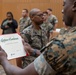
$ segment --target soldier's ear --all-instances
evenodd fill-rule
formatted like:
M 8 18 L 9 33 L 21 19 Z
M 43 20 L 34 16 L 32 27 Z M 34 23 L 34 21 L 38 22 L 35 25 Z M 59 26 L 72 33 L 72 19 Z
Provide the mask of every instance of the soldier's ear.
M 34 17 L 31 17 L 32 22 L 34 19 Z
M 33 22 L 33 18 L 35 17 L 31 16 L 30 17 Z
M 72 10 L 74 12 L 76 12 L 76 0 L 73 5 Z

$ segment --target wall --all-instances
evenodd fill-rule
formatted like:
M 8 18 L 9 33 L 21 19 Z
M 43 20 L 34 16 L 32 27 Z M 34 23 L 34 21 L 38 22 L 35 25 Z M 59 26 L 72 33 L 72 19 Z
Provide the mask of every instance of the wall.
M 53 14 L 55 14 L 58 18 L 59 21 L 58 26 L 59 28 L 63 26 L 61 26 L 62 24 L 62 15 L 61 10 L 62 12 L 62 6 L 63 0 L 0 0 L 0 23 L 1 25 L 2 20 L 6 18 L 6 12 L 8 11 L 12 11 L 14 15 L 14 17 L 18 22 L 19 20 L 19 19 L 21 16 L 21 10 L 25 8 L 27 8 L 29 10 L 33 8 L 39 8 L 43 11 L 47 9 L 48 8 L 52 8 L 53 10 Z

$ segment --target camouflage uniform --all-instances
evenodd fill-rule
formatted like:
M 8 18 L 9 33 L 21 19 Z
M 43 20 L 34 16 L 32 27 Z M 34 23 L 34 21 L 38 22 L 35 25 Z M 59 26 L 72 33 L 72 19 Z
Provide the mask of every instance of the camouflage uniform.
M 68 26 L 68 28 L 61 28 L 60 33 L 60 35 L 62 35 L 68 32 L 68 29 L 72 28 Z
M 76 27 L 71 28 L 70 30 L 67 30 L 69 31 L 63 34 L 64 35 L 61 34 L 52 41 L 50 50 L 47 50 L 34 61 L 34 66 L 39 75 L 76 75 Z
M 41 26 L 46 32 L 48 39 L 50 35 L 49 35 L 52 31 L 53 33 L 53 25 L 50 23 L 46 21 L 47 22 L 44 22 Z
M 58 23 L 58 20 L 56 16 L 54 15 L 52 15 L 48 17 L 48 20 L 53 26 L 54 29 L 55 24 Z
M 27 28 L 23 30 L 23 32 L 22 36 L 26 42 L 27 41 L 32 47 L 32 48 L 36 49 L 40 49 L 39 50 L 44 46 L 45 46 L 48 41 L 48 39 L 46 35 L 46 33 L 42 28 L 39 30 L 34 29 L 32 25 Z M 36 57 L 30 56 L 29 56 L 25 58 L 23 62 L 23 67 L 24 67 L 31 63 Z
M 20 30 L 19 31 L 21 32 L 27 27 L 30 25 L 31 25 L 31 21 L 29 17 L 23 18 L 24 17 L 20 18 L 19 24 L 20 26 Z

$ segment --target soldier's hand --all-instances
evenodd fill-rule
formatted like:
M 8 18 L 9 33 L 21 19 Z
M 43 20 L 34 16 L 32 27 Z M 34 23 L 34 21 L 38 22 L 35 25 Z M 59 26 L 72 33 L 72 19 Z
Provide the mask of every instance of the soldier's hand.
M 0 64 L 2 62 L 5 57 L 7 60 L 7 55 L 5 51 L 1 48 L 1 47 L 0 45 Z
M 33 48 L 27 43 L 23 40 L 25 39 L 22 39 L 22 44 L 23 42 L 24 49 L 26 52 L 26 54 L 27 52 L 30 56 L 33 51 Z
M 33 50 L 33 49 L 28 43 L 24 43 L 24 48 L 26 52 L 30 55 L 32 54 Z
M 33 49 L 28 43 L 25 43 L 24 46 L 26 52 L 30 55 L 32 55 L 34 51 L 36 52 L 36 56 L 39 56 L 41 54 L 40 51 L 40 50 Z

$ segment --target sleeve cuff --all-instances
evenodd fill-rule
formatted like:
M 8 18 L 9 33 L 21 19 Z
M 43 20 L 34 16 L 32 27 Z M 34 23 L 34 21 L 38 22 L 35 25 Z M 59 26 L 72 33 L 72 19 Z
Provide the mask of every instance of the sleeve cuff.
M 46 61 L 42 53 L 36 60 L 35 58 L 34 65 L 35 69 L 38 74 L 41 75 L 50 75 L 48 74 L 52 75 L 55 75 L 56 73 L 52 68 Z

